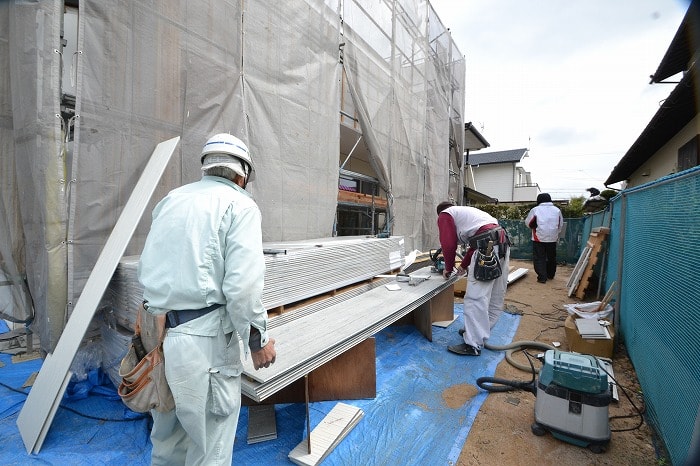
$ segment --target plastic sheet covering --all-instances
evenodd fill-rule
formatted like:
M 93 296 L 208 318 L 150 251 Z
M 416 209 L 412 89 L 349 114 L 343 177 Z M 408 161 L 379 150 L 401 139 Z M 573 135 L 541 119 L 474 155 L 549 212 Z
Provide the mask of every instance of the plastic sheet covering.
M 0 393 L 0 437 L 4 446 L 0 449 L 0 463 L 18 465 L 47 464 L 55 465 L 114 464 L 150 465 L 150 443 L 149 436 L 151 421 L 150 416 L 135 413 L 127 409 L 118 397 L 116 390 L 104 373 L 97 371 L 90 372 L 83 381 L 69 384 L 41 451 L 39 455 L 29 455 L 26 451 L 16 424 L 18 415 L 29 389 L 21 387 L 27 379 L 41 368 L 41 359 L 12 364 L 10 355 L 0 354 L 0 362 L 6 365 L 0 368 Z
M 405 236 L 407 250 L 436 247 L 435 203 L 453 195 L 448 173 L 458 165 L 463 129 L 464 60 L 427 1 L 419 0 L 384 1 L 296 0 L 275 3 L 205 0 L 196 2 L 80 0 L 75 54 L 61 54 L 64 1 L 50 0 L 39 2 L 0 2 L 0 170 L 4 232 L 0 238 L 3 272 L 12 278 L 26 276 L 31 299 L 12 298 L 23 308 L 31 301 L 37 311 L 32 326 L 46 352 L 53 350 L 94 265 L 155 145 L 164 140 L 181 135 L 181 142 L 156 189 L 146 213 L 172 188 L 200 178 L 199 153 L 206 138 L 215 132 L 232 132 L 248 142 L 258 173 L 250 188 L 262 211 L 264 241 L 284 241 L 331 236 L 337 204 L 342 70 L 351 84 L 361 128 L 371 153 L 369 176 L 378 176 L 391 201 L 390 234 Z M 140 254 L 151 221 L 148 213 L 140 221 L 125 255 Z M 74 116 L 62 105 L 62 78 L 70 75 L 75 104 Z
M 33 330 L 49 346 L 55 343 L 63 327 L 63 315 L 66 304 L 66 246 L 65 241 L 66 213 L 65 198 L 66 186 L 65 167 L 59 106 L 59 81 L 60 56 L 56 51 L 56 41 L 60 34 L 60 14 L 64 2 L 53 0 L 44 2 L 0 2 L 0 185 L 1 205 L 0 266 L 11 283 L 13 302 L 13 320 L 25 321 L 32 316 L 32 310 L 22 290 L 25 275 L 35 305 L 43 311 L 49 307 L 58 312 L 50 319 L 45 316 L 34 321 Z
M 474 381 L 480 376 L 493 376 L 496 366 L 503 359 L 504 353 L 484 350 L 480 357 L 464 357 L 447 352 L 446 345 L 459 342 L 457 331 L 462 322 L 458 320 L 445 329 L 433 327 L 433 342 L 429 342 L 411 325 L 391 326 L 376 335 L 377 361 L 377 397 L 373 399 L 342 401 L 361 408 L 366 414 L 361 421 L 324 461 L 323 465 L 455 464 L 475 418 L 488 393 L 477 388 Z M 60 407 L 40 454 L 27 456 L 15 424 L 24 396 L 0 386 L 0 437 L 4 439 L 0 457 L 1 464 L 119 464 L 150 465 L 149 421 L 128 410 L 109 395 L 107 378 L 91 372 L 87 380 L 96 383 L 94 388 L 84 383 L 70 385 L 62 405 L 98 418 L 113 419 L 110 423 L 86 418 Z M 275 405 L 278 439 L 247 445 L 248 408 L 242 407 L 234 448 L 234 464 L 288 465 L 287 455 L 305 436 L 305 404 L 296 403 Z M 38 370 L 40 361 L 12 364 L 8 355 L 0 355 L 5 366 L 0 368 L 0 382 L 18 389 L 33 370 Z M 504 346 L 511 341 L 519 322 L 520 316 L 504 313 L 493 329 L 490 343 Z M 336 400 L 310 404 L 311 428 L 315 427 L 335 405 Z M 462 307 L 458 304 L 454 306 L 456 316 L 462 316 Z
M 390 220 L 394 230 L 407 238 L 407 249 L 428 248 L 438 244 L 435 223 L 435 205 L 449 197 L 461 201 L 461 183 L 448 194 L 449 183 L 446 176 L 451 166 L 460 181 L 458 161 L 450 165 L 450 117 L 455 124 L 454 152 L 460 164 L 463 145 L 463 95 L 450 89 L 464 89 L 464 60 L 429 4 L 421 1 L 381 2 L 355 0 L 343 2 L 344 36 L 348 40 L 344 47 L 343 64 L 351 96 L 370 155 L 369 161 L 390 201 Z

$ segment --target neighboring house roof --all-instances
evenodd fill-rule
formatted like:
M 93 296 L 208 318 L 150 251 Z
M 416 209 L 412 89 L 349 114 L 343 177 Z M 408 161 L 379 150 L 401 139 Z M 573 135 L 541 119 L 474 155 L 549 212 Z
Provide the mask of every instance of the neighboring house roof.
M 659 83 L 668 78 L 689 68 L 689 64 L 696 50 L 696 46 L 700 31 L 700 1 L 694 0 L 690 5 L 671 43 L 654 74 L 650 76 L 652 83 Z
M 521 149 L 516 149 L 483 153 L 470 154 L 468 162 L 471 165 L 493 164 L 498 163 L 508 163 L 519 162 L 523 157 L 527 155 L 528 149 L 523 148 Z
M 479 132 L 473 125 L 471 121 L 465 124 L 464 146 L 465 150 L 477 150 L 485 148 L 491 146 L 488 142 Z
M 688 70 L 656 113 L 641 134 L 613 169 L 605 183 L 606 186 L 618 182 L 626 180 L 698 114 L 694 87 L 699 75 L 696 62 L 680 64 L 681 59 L 689 59 L 694 55 L 698 49 L 696 42 L 688 39 L 696 36 L 698 32 L 700 15 L 700 2 L 693 1 L 659 67 L 652 77 L 652 82 L 657 82 L 680 71 Z
M 478 204 L 494 204 L 498 203 L 498 199 L 485 194 L 465 186 L 464 189 L 464 194 L 467 201 L 472 201 Z

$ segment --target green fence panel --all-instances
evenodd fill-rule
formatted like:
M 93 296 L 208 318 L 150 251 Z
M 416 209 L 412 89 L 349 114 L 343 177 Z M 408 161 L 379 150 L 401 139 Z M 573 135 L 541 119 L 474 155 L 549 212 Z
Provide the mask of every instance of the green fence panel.
M 575 264 L 578 260 L 579 255 L 582 248 L 583 231 L 586 218 L 565 218 L 566 228 L 564 235 L 560 238 L 557 248 L 557 261 L 561 264 Z M 531 231 L 522 220 L 514 220 L 500 219 L 499 222 L 503 227 L 507 229 L 512 241 L 511 254 L 511 258 L 519 260 L 532 260 L 532 236 Z

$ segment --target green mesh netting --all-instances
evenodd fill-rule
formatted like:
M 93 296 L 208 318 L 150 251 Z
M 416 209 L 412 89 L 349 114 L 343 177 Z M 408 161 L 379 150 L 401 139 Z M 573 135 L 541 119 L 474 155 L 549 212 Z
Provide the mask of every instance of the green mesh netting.
M 575 264 L 578 260 L 581 248 L 585 218 L 570 218 L 565 220 L 566 224 L 566 229 L 565 233 L 559 241 L 557 248 L 557 263 Z M 511 258 L 519 260 L 532 260 L 532 249 L 531 230 L 526 226 L 522 220 L 509 220 L 499 219 L 499 223 L 507 230 L 511 238 L 512 243 L 511 252 Z
M 615 305 L 620 321 L 619 330 L 636 371 L 645 399 L 648 419 L 663 439 L 673 464 L 683 464 L 694 436 L 700 403 L 700 308 L 700 289 L 696 259 L 700 242 L 700 166 L 623 192 L 611 201 L 612 221 L 607 273 L 607 285 L 620 277 L 620 300 Z

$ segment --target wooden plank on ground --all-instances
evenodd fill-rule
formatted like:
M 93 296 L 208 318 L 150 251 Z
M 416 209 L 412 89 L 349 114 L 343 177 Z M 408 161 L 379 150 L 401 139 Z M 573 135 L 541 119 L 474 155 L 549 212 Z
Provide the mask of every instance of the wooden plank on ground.
M 567 296 L 571 297 L 578 285 L 581 277 L 589 260 L 592 249 L 591 247 L 586 246 L 583 251 L 576 264 L 567 284 L 567 289 L 568 293 Z
M 111 234 L 103 248 L 53 352 L 51 357 L 47 357 L 17 419 L 17 424 L 27 452 L 36 453 L 40 450 L 64 393 L 71 375 L 69 370 L 78 348 L 93 317 L 94 313 L 146 207 L 179 141 L 179 136 L 160 143 L 156 147 L 120 215 Z
M 586 245 L 591 248 L 590 256 L 583 272 L 580 280 L 576 289 L 576 297 L 582 300 L 585 296 L 585 292 L 593 273 L 595 265 L 597 264 L 599 256 L 610 230 L 604 227 L 599 227 L 592 230 Z
M 509 285 L 527 274 L 528 270 L 527 268 L 518 268 L 518 269 L 511 271 L 508 276 L 507 284 Z
M 311 451 L 308 450 L 309 443 L 306 438 L 296 446 L 288 455 L 289 459 L 296 464 L 304 466 L 314 466 L 320 464 L 328 455 L 345 437 L 354 428 L 364 415 L 364 412 L 359 408 L 339 402 L 312 431 L 310 434 L 310 447 Z

